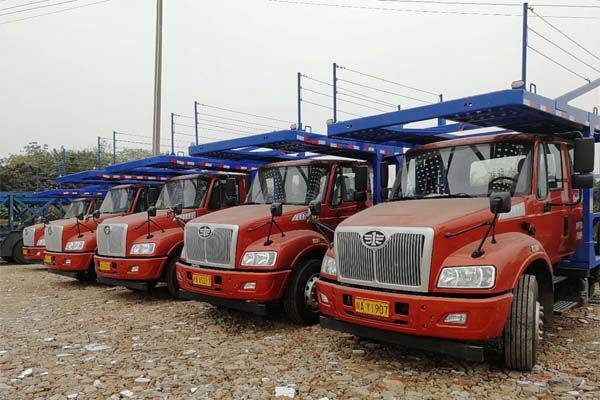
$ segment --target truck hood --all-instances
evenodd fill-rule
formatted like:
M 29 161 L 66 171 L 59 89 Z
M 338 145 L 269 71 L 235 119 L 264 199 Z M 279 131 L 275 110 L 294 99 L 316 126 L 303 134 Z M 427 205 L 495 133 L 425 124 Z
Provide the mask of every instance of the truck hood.
M 192 221 L 195 223 L 202 223 L 200 222 L 219 224 L 228 224 L 241 226 L 245 226 L 267 220 L 271 218 L 271 204 L 262 204 L 258 205 L 243 205 L 207 214 Z M 303 212 L 307 210 L 307 206 L 283 205 L 283 216 L 276 219 L 284 218 L 291 218 L 291 215 Z
M 385 203 L 372 207 L 349 218 L 338 226 L 342 227 L 363 226 L 386 227 L 418 227 L 447 228 L 453 225 L 455 221 L 464 224 L 466 220 L 489 218 L 493 215 L 489 209 L 489 198 L 426 199 L 398 201 Z

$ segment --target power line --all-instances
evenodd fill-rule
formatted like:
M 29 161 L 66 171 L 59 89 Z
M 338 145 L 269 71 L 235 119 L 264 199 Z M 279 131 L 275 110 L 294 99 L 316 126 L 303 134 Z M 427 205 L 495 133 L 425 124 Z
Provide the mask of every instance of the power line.
M 194 126 L 192 125 L 183 124 L 174 122 L 173 125 L 185 127 L 194 128 Z
M 309 88 L 301 87 L 302 90 L 305 91 L 317 94 L 325 97 L 332 98 L 333 96 L 329 94 L 324 93 L 319 91 L 314 90 Z
M 442 5 L 459 6 L 463 5 L 482 6 L 490 6 L 513 7 L 522 7 L 522 4 L 508 3 L 493 3 L 477 2 L 455 1 L 424 0 L 377 0 L 383 2 L 409 3 L 424 4 L 433 4 Z M 576 5 L 554 4 L 532 4 L 532 6 L 538 7 L 561 8 L 591 8 L 593 9 L 600 8 L 600 6 L 588 5 Z
M 67 8 L 51 12 L 44 13 L 17 19 L 1 22 L 0 21 L 0 25 L 9 24 L 27 20 L 41 17 L 51 15 L 57 14 L 69 11 L 87 7 L 107 2 L 112 0 L 101 0 L 98 1 L 82 5 Z
M 329 86 L 333 86 L 333 84 L 328 82 L 323 81 L 315 78 L 313 78 L 307 75 L 301 74 L 301 77 L 311 80 L 324 85 Z
M 278 126 L 275 126 L 249 121 L 237 119 L 226 117 L 214 114 L 200 113 L 199 114 L 199 115 L 206 116 L 223 119 L 231 121 L 240 122 L 249 124 L 263 127 L 274 128 L 279 130 L 283 129 L 285 129 Z
M 393 92 L 378 88 L 362 84 L 344 79 L 338 78 L 338 81 L 344 82 L 353 85 L 385 93 L 413 100 L 419 102 L 427 104 L 433 104 L 433 102 L 408 96 Z
M 210 127 L 212 127 L 220 129 L 225 129 L 230 131 L 228 132 L 238 132 L 244 134 L 249 134 L 251 135 L 257 133 L 255 132 L 244 131 L 232 128 L 211 124 L 205 123 L 201 123 L 203 124 L 198 124 L 199 127 L 205 126 Z M 238 135 L 241 136 L 243 135 Z
M 242 128 L 253 129 L 257 129 L 257 127 L 239 124 L 232 123 L 228 122 L 211 119 L 205 118 L 198 118 L 199 121 L 209 122 L 238 127 Z
M 329 106 L 324 105 L 317 103 L 305 100 L 302 101 L 305 103 L 306 103 L 319 107 L 330 110 L 333 110 L 333 108 Z M 337 112 L 339 112 L 350 115 L 358 117 L 362 117 L 363 116 L 359 115 L 348 112 L 338 109 L 337 108 Z
M 229 109 L 210 105 L 199 103 L 200 106 L 216 109 L 223 111 L 226 111 L 239 114 L 250 116 L 258 118 L 280 122 L 287 123 L 293 123 L 290 121 L 288 121 L 260 115 L 243 112 Z
M 25 3 L 13 6 L 0 9 L 0 11 L 3 11 L 11 9 L 23 7 L 27 6 L 41 3 L 50 1 L 52 0 L 40 0 L 32 2 L 28 3 Z
M 26 9 L 21 10 L 13 11 L 6 13 L 0 14 L 0 16 L 4 16 L 9 15 L 26 12 L 35 10 L 40 9 L 66 4 L 73 3 L 82 0 L 65 0 L 67 1 L 62 1 L 57 3 L 53 3 L 51 4 L 33 7 Z
M 394 104 L 381 101 L 371 100 L 367 97 L 367 98 L 363 97 L 363 95 L 357 96 L 350 94 L 338 91 L 338 93 L 337 94 L 364 101 L 379 105 L 385 106 L 393 108 L 397 108 L 397 105 L 394 105 Z M 344 89 L 342 90 L 350 92 L 349 91 L 348 89 Z M 355 92 L 353 93 L 357 93 L 359 92 Z
M 578 73 L 555 60 L 536 49 L 529 45 L 527 47 L 536 53 L 550 61 L 558 66 L 579 77 L 584 80 L 588 81 L 589 82 L 591 80 Z
M 563 36 L 597 60 L 600 61 L 600 58 L 584 47 L 575 40 L 568 35 L 543 17 L 538 14 L 530 7 L 530 11 L 538 17 L 544 22 L 552 28 Z
M 564 52 L 582 63 L 600 74 L 600 70 L 578 57 L 554 42 L 531 28 L 529 28 L 529 30 L 541 38 Z
M 411 86 L 410 86 L 393 81 L 366 73 L 362 72 L 346 67 L 340 66 L 336 66 L 340 69 L 346 70 L 357 74 L 388 83 L 402 87 L 417 91 L 422 93 L 429 94 L 435 96 L 439 96 L 439 94 L 428 91 Z
M 390 112 L 388 111 L 366 105 L 365 105 L 348 100 L 344 99 L 345 98 L 341 98 L 337 100 L 343 102 L 350 104 L 354 104 L 353 105 L 359 106 L 384 113 Z
M 494 12 L 477 12 L 461 11 L 439 10 L 404 9 L 384 7 L 363 6 L 344 4 L 322 3 L 309 2 L 294 0 L 267 0 L 270 2 L 285 4 L 312 6 L 351 9 L 365 10 L 388 11 L 410 13 L 412 13 L 446 15 L 458 15 L 481 16 L 517 17 L 522 17 L 521 14 L 502 13 Z M 552 15 L 545 18 L 568 19 L 588 19 L 593 20 L 600 19 L 600 17 L 588 16 L 564 16 Z

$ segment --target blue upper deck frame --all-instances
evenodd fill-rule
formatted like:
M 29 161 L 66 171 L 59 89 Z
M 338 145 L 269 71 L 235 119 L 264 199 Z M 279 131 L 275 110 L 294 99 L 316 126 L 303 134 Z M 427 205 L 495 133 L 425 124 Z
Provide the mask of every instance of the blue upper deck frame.
M 358 139 L 368 141 L 388 141 L 409 142 L 417 137 L 422 144 L 452 138 L 448 134 L 476 128 L 498 127 L 518 132 L 544 134 L 560 133 L 572 131 L 579 131 L 586 135 L 594 134 L 598 140 L 600 133 L 600 116 L 566 104 L 558 99 L 552 99 L 524 90 L 519 89 L 499 91 L 398 111 L 331 124 L 328 128 L 328 136 L 332 138 L 345 139 Z M 398 127 L 410 123 L 430 120 L 439 118 L 453 121 L 457 123 L 429 128 L 419 128 L 407 129 Z
M 374 176 L 374 181 L 379 183 L 381 175 L 381 161 L 385 158 L 403 154 L 403 147 L 384 144 L 377 144 L 360 141 L 332 139 L 326 136 L 299 130 L 283 130 L 263 134 L 251 135 L 246 137 L 220 141 L 190 147 L 189 152 L 195 156 L 216 157 L 227 159 L 240 159 L 239 149 L 252 149 L 253 157 L 261 157 L 262 149 L 268 149 L 264 152 L 275 151 L 291 154 L 297 154 L 296 159 L 308 158 L 307 153 L 336 156 L 371 161 L 373 166 Z M 374 190 L 374 203 L 381 202 L 381 195 L 378 190 Z
M 72 199 L 79 198 L 102 198 L 106 196 L 107 190 L 104 188 L 97 186 L 88 186 L 88 187 L 73 189 L 65 189 L 59 188 L 46 190 L 44 191 L 31 193 L 33 197 L 44 198 L 68 198 Z

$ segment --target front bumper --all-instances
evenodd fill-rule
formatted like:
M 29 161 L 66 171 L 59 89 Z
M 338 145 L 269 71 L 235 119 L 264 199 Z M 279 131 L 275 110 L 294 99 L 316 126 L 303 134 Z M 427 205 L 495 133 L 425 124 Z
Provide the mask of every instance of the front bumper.
M 251 272 L 231 270 L 217 270 L 191 266 L 178 262 L 176 265 L 177 277 L 180 288 L 187 292 L 193 293 L 210 297 L 235 300 L 261 302 L 274 302 L 280 300 L 283 296 L 291 270 L 264 272 Z M 194 285 L 192 279 L 195 274 L 202 275 L 210 277 L 210 286 L 204 286 Z M 255 283 L 255 289 L 251 290 L 243 289 L 244 284 Z
M 96 255 L 94 258 L 95 268 L 98 278 L 114 280 L 118 280 L 123 282 L 132 281 L 157 281 L 161 279 L 163 269 L 167 261 L 167 257 L 142 258 L 120 258 L 108 257 Z M 107 271 L 100 269 L 100 263 L 109 263 L 111 270 Z M 133 272 L 132 269 L 133 267 L 137 267 L 137 272 Z
M 513 296 L 511 292 L 487 298 L 470 298 L 438 297 L 408 294 L 400 294 L 355 288 L 319 280 L 317 284 L 317 296 L 321 313 L 330 318 L 347 323 L 395 333 L 434 338 L 462 341 L 483 341 L 501 336 L 509 312 Z M 389 303 L 390 314 L 389 318 L 371 316 L 355 312 L 354 303 L 357 298 Z M 444 318 L 451 313 L 465 313 L 467 317 L 466 323 L 462 325 L 445 323 Z M 325 303 L 323 296 L 327 299 Z
M 47 252 L 46 250 L 44 258 L 44 263 L 49 269 L 54 269 L 64 271 L 87 271 L 93 261 L 93 258 L 96 252 L 80 253 L 61 253 Z
M 43 261 L 45 253 L 45 247 L 23 247 L 22 252 L 23 257 L 28 261 Z

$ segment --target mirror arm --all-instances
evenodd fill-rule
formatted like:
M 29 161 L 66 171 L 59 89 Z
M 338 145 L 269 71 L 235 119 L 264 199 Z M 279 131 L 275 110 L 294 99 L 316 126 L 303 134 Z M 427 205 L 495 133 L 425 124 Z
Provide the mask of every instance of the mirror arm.
M 274 242 L 271 240 L 272 228 L 274 224 L 281 234 L 282 237 L 286 237 L 284 232 L 280 227 L 275 220 L 275 216 L 273 214 L 270 222 L 269 225 L 269 231 L 267 236 L 267 240 L 264 243 L 265 246 L 271 245 Z
M 545 203 L 544 205 L 544 209 L 545 213 L 550 211 L 552 207 L 559 206 L 575 206 L 579 205 L 582 201 L 583 195 L 583 189 L 579 189 L 579 196 L 577 200 L 573 202 L 567 203 Z
M 486 221 L 484 222 L 476 225 L 456 232 L 446 232 L 443 237 L 449 238 L 461 235 L 468 232 L 472 231 L 481 227 L 490 225 L 491 223 L 490 221 Z
M 496 212 L 492 220 L 489 224 L 489 226 L 487 230 L 478 247 L 474 252 L 473 250 L 472 257 L 474 258 L 478 258 L 482 256 L 485 252 L 483 248 L 485 241 L 489 236 L 492 231 L 494 232 L 493 235 L 492 243 L 496 243 L 495 238 L 495 226 L 498 219 L 499 214 L 500 213 Z

